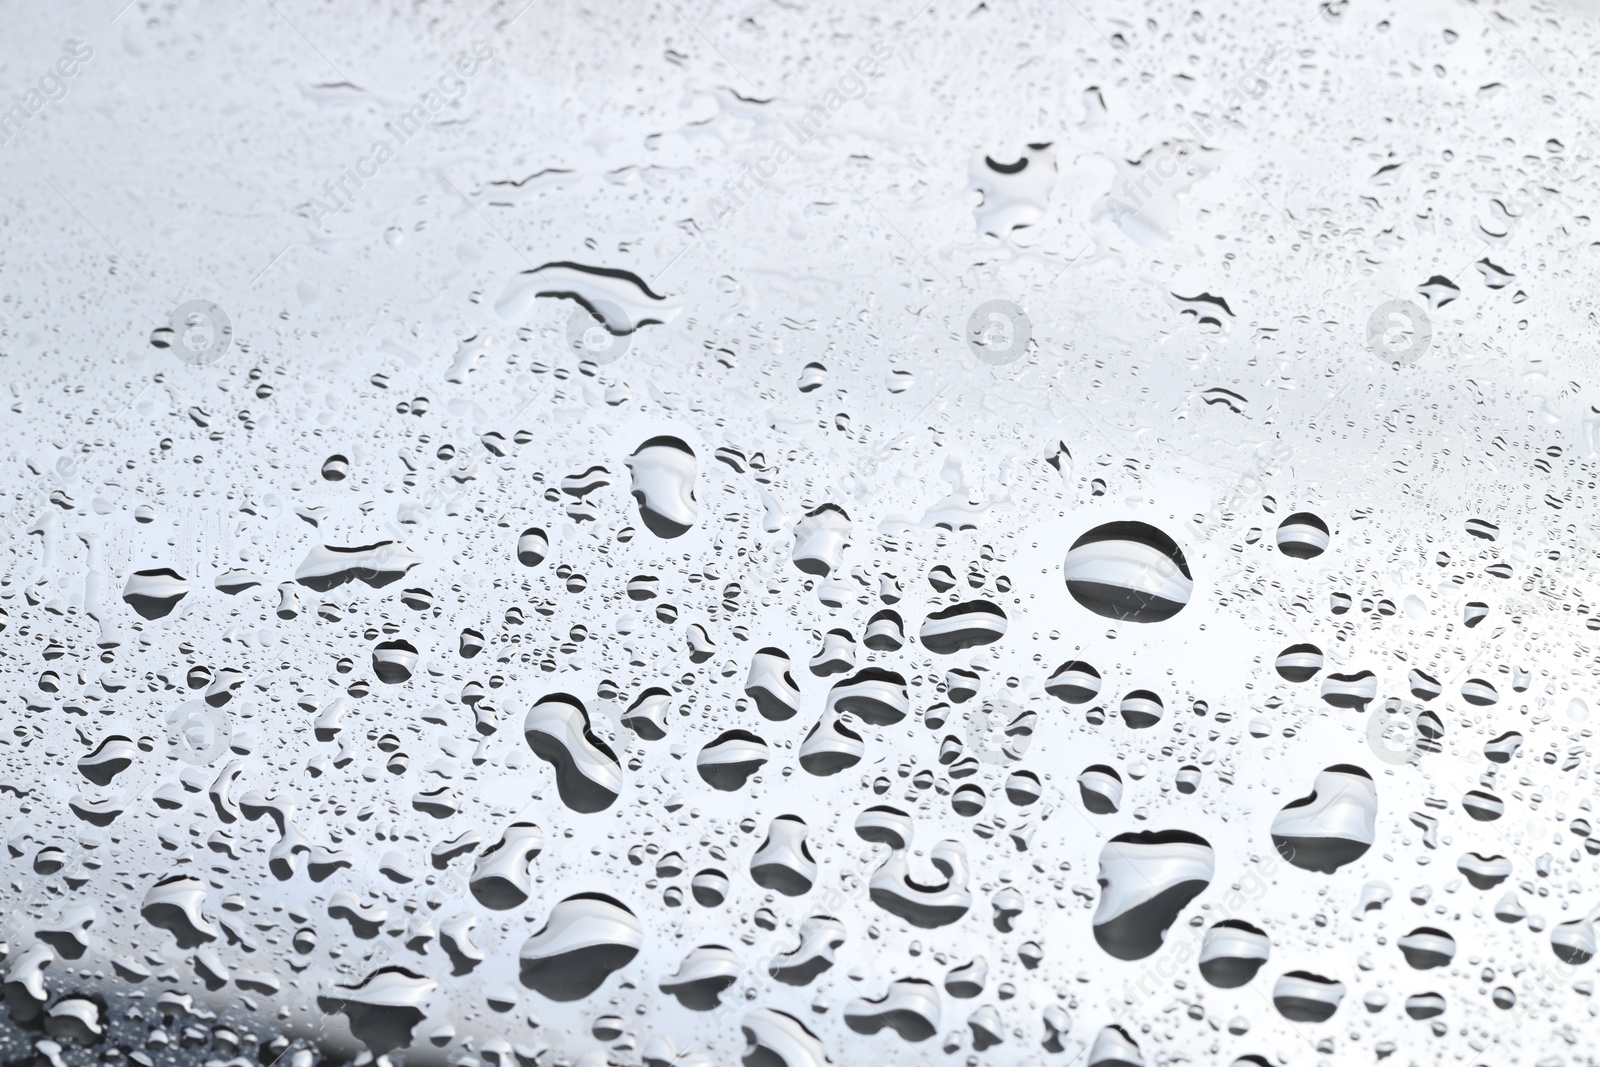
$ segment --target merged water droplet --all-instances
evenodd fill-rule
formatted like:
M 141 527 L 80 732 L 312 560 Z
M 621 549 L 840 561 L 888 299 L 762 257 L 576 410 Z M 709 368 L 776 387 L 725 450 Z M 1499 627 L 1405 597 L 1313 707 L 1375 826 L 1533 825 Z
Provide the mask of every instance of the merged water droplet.
M 1184 554 L 1168 535 L 1144 522 L 1124 521 L 1101 525 L 1079 537 L 1066 556 L 1064 572 L 1069 592 L 1079 604 L 1098 615 L 1119 620 L 1150 623 L 1169 620 L 1187 605 L 1195 588 Z
M 524 725 L 526 741 L 538 756 L 553 766 L 557 788 L 562 802 L 574 811 L 588 813 L 602 811 L 615 802 L 622 788 L 622 769 L 614 751 L 592 732 L 588 710 L 577 698 L 565 693 L 554 693 L 541 698 L 527 714 Z
M 938 1030 L 940 1019 L 939 997 L 932 983 L 922 979 L 906 978 L 891 982 L 887 992 L 877 999 L 855 998 L 844 1007 L 844 1019 L 849 1028 L 858 1033 L 874 1034 L 887 1026 L 908 1042 L 920 1042 L 934 1035 Z
M 1375 841 L 1377 809 L 1377 787 L 1369 773 L 1355 765 L 1334 765 L 1318 773 L 1311 793 L 1285 806 L 1272 822 L 1272 840 L 1279 853 L 1292 864 L 1303 869 L 1329 874 L 1363 856 Z
M 1102 891 L 1092 924 L 1096 942 L 1113 957 L 1125 960 L 1142 959 L 1158 951 L 1178 914 L 1209 885 L 1216 869 L 1212 846 L 1198 835 L 1181 829 L 1118 834 L 1100 852 L 1098 880 Z
M 695 453 L 683 440 L 671 436 L 659 436 L 646 440 L 627 460 L 632 477 L 632 494 L 638 505 L 641 519 L 647 528 L 657 536 L 668 539 L 680 537 L 693 527 L 698 517 L 698 506 L 694 491 L 697 467 Z
M 124 588 L 123 598 L 143 619 L 152 620 L 166 617 L 188 593 L 190 588 L 187 580 L 170 568 L 159 568 L 134 572 L 129 578 Z
M 631 909 L 613 897 L 595 891 L 569 896 L 555 904 L 545 925 L 526 940 L 520 951 L 520 981 L 552 1001 L 574 1001 L 590 996 L 613 973 L 630 963 L 645 943 L 642 925 Z

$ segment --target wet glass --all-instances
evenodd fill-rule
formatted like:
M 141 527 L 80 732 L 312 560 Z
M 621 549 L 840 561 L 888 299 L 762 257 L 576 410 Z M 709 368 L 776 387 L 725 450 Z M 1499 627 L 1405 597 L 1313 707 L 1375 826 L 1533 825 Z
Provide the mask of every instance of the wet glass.
M 1600 400 L 1592 361 L 1595 155 L 1588 84 L 1600 13 L 1578 3 L 831 3 L 176 4 L 77 1 L 9 10 L 0 43 L 1 664 L 9 699 L 0 741 L 0 1061 L 40 1067 L 371 1064 L 473 1067 L 709 1067 L 1441 1063 L 1556 1066 L 1590 1063 L 1600 867 L 1589 720 L 1598 692 Z

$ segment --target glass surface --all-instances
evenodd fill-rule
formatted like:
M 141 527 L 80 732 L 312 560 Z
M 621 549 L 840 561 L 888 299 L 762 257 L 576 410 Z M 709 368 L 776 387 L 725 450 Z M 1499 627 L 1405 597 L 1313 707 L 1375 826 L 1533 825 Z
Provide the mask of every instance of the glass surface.
M 1594 982 L 1600 872 L 1590 717 L 1600 696 L 1600 395 L 1595 384 L 1595 7 L 1577 2 L 989 2 L 319 4 L 78 1 L 9 5 L 0 39 L 0 660 L 8 703 L 0 739 L 2 1062 L 42 1067 L 359 1063 L 504 1067 L 1459 1064 L 1569 1067 L 1596 1062 Z

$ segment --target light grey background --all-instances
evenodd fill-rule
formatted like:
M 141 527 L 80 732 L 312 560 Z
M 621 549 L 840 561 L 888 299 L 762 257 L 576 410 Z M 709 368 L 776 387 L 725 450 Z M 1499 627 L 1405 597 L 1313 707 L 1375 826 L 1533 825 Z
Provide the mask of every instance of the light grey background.
M 1105 1024 L 1125 1025 L 1149 1062 L 1370 1062 L 1384 1041 L 1406 1062 L 1590 1062 L 1591 999 L 1552 955 L 1548 928 L 1596 907 L 1595 863 L 1566 824 L 1592 815 L 1588 716 L 1594 704 L 1596 396 L 1593 384 L 1593 12 L 1578 4 L 736 4 L 148 5 L 13 6 L 0 45 L 0 106 L 24 99 L 73 38 L 94 54 L 0 149 L 4 660 L 13 708 L 0 752 L 12 956 L 78 903 L 95 908 L 85 956 L 47 970 L 51 995 L 112 986 L 112 959 L 144 960 L 146 998 L 174 988 L 256 1028 L 343 1037 L 311 995 L 397 962 L 436 982 L 416 1037 L 456 1025 L 440 1056 L 472 1058 L 493 1035 L 565 1063 L 595 1052 L 594 1019 L 620 1015 L 629 1036 L 609 1054 L 630 1064 L 653 1035 L 720 1064 L 743 1052 L 738 1011 L 769 1006 L 806 1019 L 838 1064 L 966 1060 L 939 1047 L 979 1003 L 998 1007 L 1007 1035 L 982 1063 L 1077 1062 Z M 990 766 L 985 813 L 964 819 L 933 789 L 915 811 L 916 877 L 938 840 L 963 840 L 974 871 L 970 915 L 942 931 L 910 931 L 858 889 L 884 854 L 851 830 L 861 808 L 904 799 L 944 736 L 917 723 L 949 667 L 983 664 L 983 702 L 1002 696 L 1040 715 L 1023 765 L 1046 781 L 1040 805 L 1013 809 Z M 915 680 L 912 718 L 865 733 L 867 758 L 835 778 L 815 779 L 794 762 L 831 684 L 804 669 L 829 628 L 864 629 L 883 572 L 904 580 L 907 632 L 950 601 L 925 581 L 937 563 L 1006 609 L 1011 626 L 999 644 L 948 657 L 909 647 L 873 657 Z M 270 819 L 221 824 L 202 790 L 173 813 L 152 802 L 161 785 L 216 776 L 170 759 L 160 723 L 194 664 L 242 670 L 239 785 L 288 801 L 313 844 L 349 851 L 355 865 L 320 883 L 269 876 Z M 526 708 L 553 689 L 595 700 L 601 683 L 674 688 L 669 738 L 631 744 L 623 798 L 600 816 L 567 811 L 520 732 Z M 1099 850 L 1116 833 L 1172 827 L 1199 833 L 1217 849 L 1217 875 L 1150 960 L 1113 961 L 1090 936 Z M 627 901 L 644 924 L 644 951 L 587 1001 L 558 1006 L 523 988 L 513 1011 L 490 1010 L 485 992 L 515 986 L 517 950 L 563 896 L 598 889 Z M 1081 532 L 1129 517 L 1163 528 L 1187 553 L 1196 596 L 1171 622 L 1115 625 L 1064 595 L 1061 558 Z M 510 322 L 494 306 L 514 275 L 554 260 L 631 271 L 684 310 L 631 336 L 621 360 L 584 370 L 566 342 L 573 302 L 548 298 Z M 1330 877 L 1277 863 L 1268 832 L 1275 813 L 1333 763 L 1362 764 L 1378 782 L 1377 841 L 1365 857 Z M 849 932 L 837 966 L 805 990 L 743 972 L 716 1014 L 686 1012 L 656 986 L 695 945 L 727 944 L 748 963 L 794 946 L 796 925 L 826 898 Z M 473 827 L 489 842 L 518 817 L 545 830 L 535 898 L 513 913 L 487 913 L 455 882 L 429 888 L 428 848 Z M 279 996 L 203 990 L 190 954 L 137 915 L 150 884 L 181 872 L 208 882 L 207 910 L 247 929 L 258 950 L 212 945 L 227 968 L 277 974 Z M 1317 698 L 1327 673 L 1376 672 L 1382 697 L 1404 697 L 1411 667 L 1443 682 L 1444 752 L 1396 764 L 1367 744 L 1367 717 Z M 935 953 L 990 961 L 990 988 L 974 1002 L 944 996 L 938 1037 L 917 1044 L 847 1031 L 841 1009 L 905 976 L 943 983 Z M 657 434 L 680 436 L 698 455 L 699 523 L 673 542 L 647 532 L 628 493 L 627 455 Z M 302 591 L 299 618 L 277 618 L 277 591 L 314 545 L 369 545 L 397 534 L 423 561 L 392 587 Z M 1224 913 L 1232 884 L 1268 885 L 1237 912 L 1272 936 L 1272 958 L 1249 986 L 1219 991 L 1167 956 Z M 493 55 L 337 214 L 313 206 L 477 41 Z M 822 875 L 811 897 L 772 899 L 740 873 L 779 814 L 803 816 Z M 413 680 L 352 701 L 339 742 L 316 741 L 302 699 L 326 705 L 361 676 L 385 621 L 422 652 Z M 848 511 L 853 535 L 832 593 L 792 566 L 793 522 L 824 501 Z M 198 368 L 149 343 L 175 306 L 209 299 L 232 319 L 232 347 Z M 700 746 L 735 726 L 762 734 L 774 758 L 741 793 L 715 793 L 692 767 Z M 739 703 L 751 653 L 772 643 L 794 656 L 802 713 L 773 725 Z M 454 978 L 436 942 L 407 949 L 408 912 L 477 911 L 484 965 Z M 994 366 L 964 343 L 968 315 L 992 298 L 1025 308 L 1035 342 L 1023 360 Z M 844 101 L 747 204 L 721 219 L 711 201 L 764 159 L 831 90 Z M 1289 1023 L 1270 1004 L 1275 977 L 1301 969 L 1345 982 L 1345 1001 L 1327 1024 Z M 1432 349 L 1394 361 L 1368 347 L 1371 314 L 1393 299 L 1427 309 Z M 1498 781 L 1505 819 L 1473 823 L 1459 802 L 1485 769 L 1483 742 L 1515 728 L 1528 740 Z M 171 566 L 193 590 L 167 619 L 142 623 L 119 597 L 133 570 Z M 1101 727 L 1043 693 L 1044 679 L 1068 658 L 1098 666 L 1110 715 Z M 103 792 L 74 769 L 89 745 L 118 732 L 154 746 Z M 1272 548 L 1277 523 L 1297 510 L 1327 521 L 1331 550 L 1302 562 Z M 1451 968 L 1413 972 L 1394 941 L 1419 925 L 1449 930 L 1459 947 Z M 1097 762 L 1120 768 L 1127 790 L 1119 815 L 1086 814 L 1074 778 Z M 725 906 L 666 908 L 661 891 L 709 865 L 731 875 Z M 495 672 L 503 725 L 480 749 L 459 691 Z M 384 935 L 364 941 L 326 910 L 340 888 L 388 908 Z M 597 464 L 614 476 L 579 522 L 545 492 Z M 1279 650 L 1304 640 L 1328 654 L 1320 680 L 1289 686 L 1271 670 Z M 1168 711 L 1157 729 L 1130 732 L 1114 711 L 1131 689 L 1157 690 Z M 1467 851 L 1514 861 L 1502 889 L 1474 891 L 1453 868 Z M 688 874 L 664 882 L 625 856 L 648 842 L 684 854 Z M 1041 182 L 990 184 L 982 160 L 1015 161 L 1030 143 Z M 74 794 L 120 796 L 127 809 L 105 829 L 72 814 Z M 675 623 L 622 596 L 628 578 L 657 573 Z M 1401 1013 L 1408 994 L 1446 996 L 1445 1037 Z M 1059 1002 L 1074 1020 L 1063 1054 L 1041 1049 L 1041 1012 Z M 990 924 L 992 896 L 1011 883 L 1028 901 L 1013 934 Z M 1496 921 L 1490 906 L 1517 884 L 1544 929 Z M 551 557 L 532 571 L 514 560 L 518 532 L 549 530 Z M 460 811 L 439 821 L 413 810 L 412 795 L 448 784 Z M 44 845 L 65 848 L 82 884 L 31 870 Z M 721 447 L 764 456 L 766 482 L 713 458 Z M 491 651 L 469 662 L 454 655 L 462 626 L 483 628 Z M 1036 221 L 998 236 L 981 232 L 997 203 Z M 1459 697 L 1467 678 L 1490 679 L 1502 701 L 1476 709 Z M 972 827 L 1034 824 L 1028 852 Z M 212 584 L 235 567 L 265 580 L 234 598 Z M 705 625 L 718 653 L 691 665 L 688 624 Z M 530 436 L 499 459 L 478 442 L 487 430 Z M 343 743 L 354 760 L 318 779 L 305 768 Z M 1383 910 L 1354 915 L 1365 883 L 1394 890 Z M 389 732 L 411 759 L 396 776 L 375 741 Z M 376 869 L 393 849 L 417 880 L 397 885 Z M 862 83 L 846 80 L 877 45 L 892 51 Z M 318 931 L 312 955 L 284 950 L 298 926 Z M 1171 787 L 1187 763 L 1205 771 L 1195 795 Z M 1440 307 L 1424 289 L 1438 275 L 1460 290 Z M 334 453 L 350 458 L 348 481 L 318 474 Z M 1493 544 L 1467 535 L 1473 516 L 1500 526 Z M 234 835 L 238 861 L 207 847 L 216 830 Z M 1473 264 L 1486 259 L 1514 277 L 1496 289 Z M 474 369 L 450 382 L 461 348 L 479 349 Z M 429 590 L 433 612 L 399 603 L 411 587 Z M 809 362 L 827 367 L 821 388 L 797 388 Z M 1024 940 L 1044 946 L 1037 970 L 1017 962 Z M 1489 1002 L 1497 985 L 1518 992 L 1512 1013 Z M 1473 600 L 1491 613 L 1470 631 L 1461 612 Z M 557 565 L 588 578 L 570 594 Z

